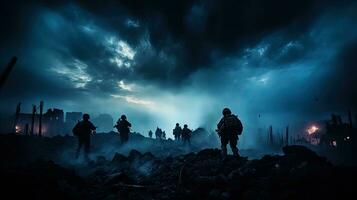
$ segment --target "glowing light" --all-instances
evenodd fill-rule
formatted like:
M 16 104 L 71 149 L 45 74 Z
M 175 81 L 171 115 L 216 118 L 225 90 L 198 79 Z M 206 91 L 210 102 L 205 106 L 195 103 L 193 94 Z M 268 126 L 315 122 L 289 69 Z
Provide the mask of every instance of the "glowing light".
M 337 145 L 337 143 L 335 140 L 333 142 L 332 140 L 332 144 L 335 148 Z
M 311 135 L 317 132 L 319 129 L 317 126 L 313 125 L 307 129 L 308 134 Z
M 21 131 L 21 130 L 20 126 L 16 125 L 15 127 L 15 131 L 16 133 L 20 133 Z

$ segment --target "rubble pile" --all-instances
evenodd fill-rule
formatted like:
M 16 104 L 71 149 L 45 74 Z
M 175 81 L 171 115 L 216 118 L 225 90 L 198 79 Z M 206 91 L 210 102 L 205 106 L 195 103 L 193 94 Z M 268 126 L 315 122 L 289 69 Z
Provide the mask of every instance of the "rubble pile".
M 149 152 L 143 153 L 133 149 L 127 157 L 117 152 L 111 160 L 99 155 L 96 160 L 92 161 L 88 164 L 64 168 L 50 161 L 36 161 L 26 166 L 15 168 L 1 168 L 1 185 L 7 185 L 5 191 L 11 192 L 13 197 L 24 195 L 31 199 L 164 199 L 280 199 L 310 199 L 314 198 L 337 199 L 355 193 L 353 186 L 349 182 L 355 179 L 357 173 L 354 168 L 335 167 L 324 158 L 317 156 L 313 151 L 301 146 L 287 146 L 283 148 L 284 155 L 266 155 L 260 159 L 250 160 L 244 157 L 239 158 L 229 157 L 222 161 L 219 149 L 205 149 L 196 153 L 191 153 L 183 155 L 170 157 L 157 157 Z M 22 191 L 20 194 L 15 191 Z

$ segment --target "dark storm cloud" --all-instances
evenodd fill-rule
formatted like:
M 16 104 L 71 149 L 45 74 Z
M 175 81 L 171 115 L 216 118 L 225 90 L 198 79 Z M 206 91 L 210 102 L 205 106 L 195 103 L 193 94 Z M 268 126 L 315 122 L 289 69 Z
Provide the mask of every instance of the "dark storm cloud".
M 329 81 L 326 81 L 325 89 L 322 93 L 324 99 L 328 99 L 328 105 L 326 106 L 340 108 L 347 110 L 348 109 L 357 110 L 357 86 L 356 82 L 357 78 L 357 38 L 356 40 L 347 45 L 340 51 L 335 59 L 334 65 L 337 67 L 332 70 L 334 71 L 325 78 Z
M 283 29 L 287 41 L 291 38 L 298 37 L 303 34 L 320 14 L 339 7 L 348 6 L 349 2 L 341 1 L 268 1 L 180 1 L 173 3 L 169 1 L 127 1 L 108 1 L 104 2 L 86 1 L 69 2 L 57 1 L 29 3 L 22 5 L 10 4 L 5 15 L 16 15 L 15 20 L 12 16 L 11 21 L 4 24 L 15 24 L 15 29 L 11 28 L 9 33 L 16 32 L 15 36 L 21 32 L 28 32 L 13 30 L 31 25 L 27 16 L 43 12 L 54 12 L 65 21 L 60 30 L 54 30 L 50 33 L 55 41 L 51 49 L 58 50 L 59 55 L 66 59 L 77 58 L 94 67 L 87 68 L 94 74 L 104 77 L 112 76 L 115 71 L 114 75 L 128 77 L 130 72 L 115 69 L 104 59 L 111 53 L 105 52 L 96 35 L 84 34 L 76 27 L 80 24 L 95 24 L 107 32 L 119 35 L 125 41 L 134 47 L 139 46 L 143 38 L 147 37 L 152 47 L 150 51 L 137 55 L 135 75 L 141 79 L 167 83 L 174 86 L 200 68 L 210 67 L 215 60 L 235 55 L 250 46 L 257 44 L 267 35 L 275 31 Z M 304 49 L 296 49 L 278 58 L 282 61 L 289 62 L 293 58 L 299 57 Z M 139 28 L 132 28 L 125 24 L 129 18 L 141 24 Z M 272 49 L 279 49 L 271 46 L 269 53 L 276 56 Z M 9 38 L 9 34 L 1 38 Z
M 98 2 L 79 1 L 71 4 L 61 3 L 48 3 L 44 5 L 54 10 L 62 9 L 67 6 L 77 15 L 85 21 L 89 19 L 99 24 L 103 28 L 114 33 L 120 33 L 120 37 L 135 47 L 139 44 L 143 36 L 143 32 L 147 32 L 153 51 L 150 56 L 140 55 L 141 59 L 137 59 L 136 74 L 145 79 L 150 79 L 155 81 L 175 84 L 202 67 L 207 67 L 218 58 L 234 55 L 241 50 L 260 41 L 265 35 L 280 29 L 290 29 L 285 33 L 292 37 L 297 36 L 307 30 L 309 26 L 319 14 L 330 8 L 348 4 L 329 1 L 200 1 L 180 1 L 173 3 L 169 1 L 107 1 L 106 3 Z M 140 22 L 140 27 L 136 29 L 124 26 L 125 20 L 131 18 Z M 90 43 L 80 41 L 76 43 L 86 49 L 97 49 L 81 45 Z M 78 19 L 78 17 L 62 13 L 70 19 Z M 168 57 L 171 61 L 165 61 L 162 56 Z M 86 17 L 85 12 L 90 13 Z M 94 57 L 88 52 L 88 56 Z

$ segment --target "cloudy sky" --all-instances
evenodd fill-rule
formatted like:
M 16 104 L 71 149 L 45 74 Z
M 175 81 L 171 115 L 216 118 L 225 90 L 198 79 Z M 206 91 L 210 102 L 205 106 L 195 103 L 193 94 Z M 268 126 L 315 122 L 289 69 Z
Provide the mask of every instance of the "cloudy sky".
M 46 107 L 57 107 L 69 111 L 84 111 L 92 114 L 109 113 L 116 119 L 124 112 L 134 124 L 134 130 L 143 131 L 160 126 L 169 131 L 176 122 L 186 123 L 193 128 L 200 126 L 213 127 L 220 116 L 222 108 L 228 106 L 240 117 L 250 131 L 272 124 L 281 127 L 311 120 L 319 120 L 333 112 L 346 112 L 349 108 L 357 112 L 357 3 L 343 0 L 261 0 L 245 1 L 241 0 L 173 1 L 160 0 L 156 1 L 127 0 L 117 1 L 34 1 L 18 2 L 4 0 L 1 4 L 0 62 L 2 69 L 14 54 L 20 59 L 1 93 L 1 110 L 12 113 L 18 101 L 23 102 L 23 109 L 30 112 L 31 105 L 43 99 Z

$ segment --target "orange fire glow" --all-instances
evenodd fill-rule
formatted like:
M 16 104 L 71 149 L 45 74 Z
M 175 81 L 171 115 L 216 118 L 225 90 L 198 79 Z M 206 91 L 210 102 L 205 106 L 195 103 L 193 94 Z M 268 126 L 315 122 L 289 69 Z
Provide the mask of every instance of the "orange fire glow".
M 307 133 L 310 135 L 311 135 L 317 132 L 319 129 L 317 126 L 313 125 L 307 129 Z

